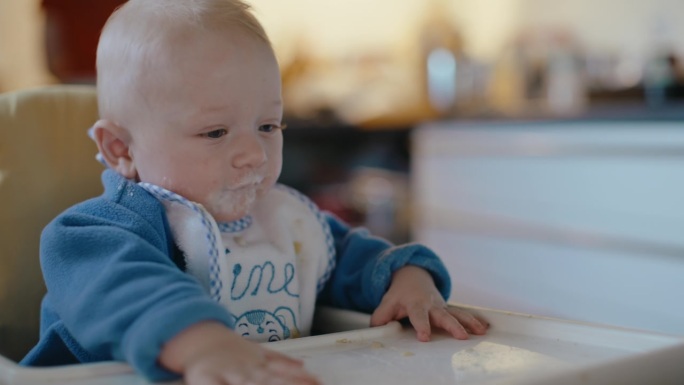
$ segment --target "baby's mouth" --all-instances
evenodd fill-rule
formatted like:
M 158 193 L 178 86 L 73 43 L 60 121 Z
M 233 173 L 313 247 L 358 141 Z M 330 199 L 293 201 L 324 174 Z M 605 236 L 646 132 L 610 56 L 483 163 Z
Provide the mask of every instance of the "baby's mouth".
M 262 176 L 255 175 L 247 178 L 246 178 L 238 183 L 233 187 L 231 187 L 227 190 L 232 190 L 232 191 L 245 189 L 250 188 L 255 188 L 259 186 L 264 179 L 264 177 Z

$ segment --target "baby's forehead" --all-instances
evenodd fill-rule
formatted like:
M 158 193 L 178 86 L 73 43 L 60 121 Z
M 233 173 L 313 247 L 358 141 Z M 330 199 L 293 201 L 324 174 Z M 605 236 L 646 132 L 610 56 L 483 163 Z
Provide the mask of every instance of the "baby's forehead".
M 225 12 L 225 4 L 235 4 L 236 0 L 199 0 L 187 1 L 145 0 L 129 0 L 108 22 L 103 31 L 98 49 L 98 90 L 101 94 L 100 103 L 101 114 L 112 115 L 119 117 L 132 109 L 138 110 L 149 105 L 156 105 L 160 99 L 171 98 L 171 104 L 177 103 L 174 95 L 168 95 L 178 78 L 198 78 L 194 82 L 204 82 L 212 72 L 219 73 L 224 65 L 233 61 L 233 56 L 221 52 L 237 52 L 236 48 L 263 53 L 259 48 L 249 49 L 261 44 L 268 48 L 268 56 L 274 56 L 269 42 L 258 22 L 244 8 L 232 13 Z M 199 5 L 214 8 L 200 10 Z M 153 106 L 149 106 L 149 113 L 154 115 Z M 246 53 L 241 52 L 239 56 L 245 57 Z M 213 62 L 215 66 L 203 64 Z M 187 89 L 187 79 L 183 85 Z

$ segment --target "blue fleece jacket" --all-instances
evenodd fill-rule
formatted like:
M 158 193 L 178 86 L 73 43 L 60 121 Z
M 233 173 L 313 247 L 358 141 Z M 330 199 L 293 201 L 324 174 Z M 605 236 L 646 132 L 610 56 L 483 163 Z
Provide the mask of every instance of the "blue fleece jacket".
M 42 302 L 40 340 L 22 361 L 22 365 L 47 366 L 113 360 L 126 362 L 151 381 L 175 380 L 179 376 L 163 368 L 156 362 L 163 344 L 191 325 L 211 319 L 232 327 L 230 315 L 222 306 L 212 300 L 193 277 L 183 271 L 183 262 L 175 259 L 176 251 L 163 205 L 145 190 L 111 170 L 104 170 L 102 179 L 106 191 L 101 196 L 81 203 L 65 211 L 46 227 L 41 237 L 40 254 L 42 270 L 48 291 Z M 378 306 L 390 283 L 392 272 L 408 264 L 422 267 L 431 273 L 440 292 L 446 298 L 450 290 L 449 276 L 444 266 L 435 254 L 423 246 L 414 244 L 396 247 L 362 229 L 353 229 L 331 216 L 327 216 L 335 242 L 337 266 L 319 297 L 319 303 L 371 313 Z

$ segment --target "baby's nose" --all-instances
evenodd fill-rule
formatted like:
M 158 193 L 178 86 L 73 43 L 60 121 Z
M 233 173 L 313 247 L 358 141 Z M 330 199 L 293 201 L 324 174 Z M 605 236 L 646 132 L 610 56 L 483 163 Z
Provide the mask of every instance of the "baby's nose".
M 263 144 L 257 135 L 249 133 L 245 133 L 240 135 L 238 140 L 235 141 L 235 154 L 233 158 L 233 166 L 237 168 L 250 167 L 255 168 L 264 164 L 268 158 Z

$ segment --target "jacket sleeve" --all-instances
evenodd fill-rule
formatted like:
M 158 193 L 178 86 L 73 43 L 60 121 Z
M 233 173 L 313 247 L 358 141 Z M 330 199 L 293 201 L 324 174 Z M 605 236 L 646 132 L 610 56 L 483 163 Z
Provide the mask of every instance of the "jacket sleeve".
M 430 273 L 438 290 L 445 299 L 450 295 L 451 283 L 447 269 L 437 255 L 427 247 L 416 243 L 396 246 L 381 238 L 370 235 L 365 228 L 353 228 L 331 215 L 325 214 L 333 236 L 336 253 L 336 267 L 329 280 L 321 293 L 319 303 L 337 307 L 371 313 L 376 309 L 390 285 L 393 272 L 408 265 L 421 267 Z
M 130 210 L 111 204 L 109 216 L 98 216 L 83 210 L 60 216 L 44 230 L 41 240 L 41 264 L 48 291 L 47 299 L 63 324 L 68 334 L 62 338 L 81 361 L 115 360 L 128 362 L 139 372 L 153 382 L 175 379 L 179 376 L 164 369 L 157 361 L 163 345 L 184 329 L 200 321 L 215 320 L 230 327 L 232 322 L 226 310 L 209 298 L 196 280 L 179 269 L 169 257 L 168 240 L 163 233 L 163 224 L 155 227 L 148 220 Z

